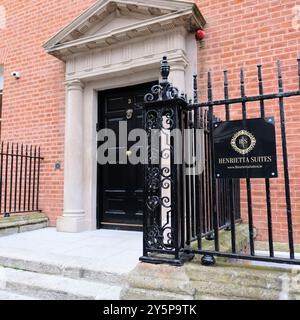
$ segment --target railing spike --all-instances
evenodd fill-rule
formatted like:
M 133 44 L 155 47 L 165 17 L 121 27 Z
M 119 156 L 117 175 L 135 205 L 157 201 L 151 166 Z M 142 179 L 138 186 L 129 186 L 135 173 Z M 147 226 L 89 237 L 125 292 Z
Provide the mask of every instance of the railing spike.
M 240 72 L 240 77 L 241 89 L 241 93 L 243 99 L 245 96 L 245 79 L 244 68 L 242 65 Z
M 260 83 L 262 80 L 262 65 L 260 64 L 257 65 L 258 71 L 258 79 Z
M 224 75 L 224 96 L 225 100 L 228 100 L 229 98 L 229 86 L 228 75 L 228 71 L 226 67 L 225 67 L 223 71 Z M 225 104 L 226 121 L 229 121 L 230 119 L 230 108 L 228 103 Z
M 243 120 L 244 119 L 246 119 L 247 115 L 246 104 L 245 100 L 244 100 L 246 96 L 245 95 L 245 80 L 244 71 L 244 67 L 242 66 L 240 70 L 240 78 L 241 92 L 241 96 L 243 100 L 242 105 Z
M 282 69 L 281 62 L 279 59 L 277 62 L 278 76 L 278 78 L 279 92 L 282 93 L 284 92 L 283 84 L 282 73 Z
M 196 73 L 193 77 L 194 82 L 193 80 L 194 97 L 194 103 L 198 103 L 198 77 Z
M 227 86 L 228 86 L 229 82 L 228 81 L 228 71 L 226 67 L 225 67 L 223 71 L 224 75 L 224 85 Z
M 241 66 L 240 71 L 240 76 L 241 82 L 243 85 L 245 81 L 244 74 L 244 68 L 245 67 Z
M 260 64 L 257 65 L 258 71 L 258 79 L 259 91 L 259 95 L 262 96 L 263 96 L 264 92 L 263 87 L 262 70 L 262 65 Z M 264 118 L 265 116 L 265 109 L 264 100 L 262 100 L 260 101 L 260 105 L 261 117 Z
M 212 77 L 211 70 L 209 70 L 208 73 L 208 77 L 207 81 L 208 85 L 208 99 L 211 103 L 213 99 L 212 90 Z

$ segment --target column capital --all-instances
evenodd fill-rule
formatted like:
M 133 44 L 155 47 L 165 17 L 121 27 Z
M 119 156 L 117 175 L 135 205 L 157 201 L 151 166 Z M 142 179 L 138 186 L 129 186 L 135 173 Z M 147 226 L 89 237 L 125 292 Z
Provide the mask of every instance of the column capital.
M 76 80 L 72 80 L 65 82 L 66 87 L 68 91 L 76 91 L 74 90 L 82 91 L 84 89 L 85 85 L 81 80 L 77 79 Z

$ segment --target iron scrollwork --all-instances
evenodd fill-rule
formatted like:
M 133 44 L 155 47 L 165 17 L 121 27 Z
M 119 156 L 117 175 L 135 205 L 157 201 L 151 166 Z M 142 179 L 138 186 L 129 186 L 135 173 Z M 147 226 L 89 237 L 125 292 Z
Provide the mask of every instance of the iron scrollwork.
M 162 80 L 160 84 L 152 87 L 151 92 L 145 95 L 144 100 L 147 103 L 151 102 L 168 100 L 179 99 L 185 99 L 184 95 L 180 95 L 178 88 L 174 87 L 168 80 L 168 79 L 170 72 L 170 67 L 167 60 L 167 57 L 163 57 L 163 59 L 161 63 L 161 72 Z
M 156 85 L 152 87 L 151 92 L 152 93 L 148 93 L 144 98 L 145 102 L 149 102 L 166 100 L 170 100 L 174 99 L 179 98 L 179 90 L 170 83 L 169 82 L 166 86 Z
M 155 130 L 161 135 L 164 130 L 169 130 L 173 128 L 175 121 L 174 117 L 175 115 L 173 108 L 168 107 L 157 109 L 150 109 L 146 111 L 145 122 L 145 127 L 148 138 L 148 163 L 146 171 L 146 181 L 145 185 L 146 201 L 147 230 L 145 236 L 145 242 L 150 249 L 160 250 L 169 252 L 174 250 L 174 230 L 172 226 L 172 216 L 174 213 L 174 200 L 165 190 L 172 190 L 174 182 L 172 178 L 172 172 L 170 167 L 162 162 L 167 160 L 171 161 L 173 149 L 169 143 L 162 147 L 161 143 L 158 145 L 151 145 L 151 133 Z
M 175 154 L 174 141 L 171 137 L 171 130 L 180 128 L 180 114 L 182 106 L 186 104 L 185 96 L 179 94 L 179 90 L 169 83 L 168 78 L 171 70 L 166 57 L 164 57 L 161 63 L 161 74 L 162 80 L 159 85 L 152 86 L 151 92 L 144 97 L 144 127 L 148 136 L 147 153 L 148 159 L 145 170 L 145 190 L 144 249 L 144 256 L 140 259 L 146 262 L 153 261 L 153 256 L 157 262 L 161 262 L 161 254 L 165 254 L 167 260 L 169 255 L 175 258 L 170 262 L 178 265 L 182 264 L 180 258 L 178 219 L 179 214 L 178 209 L 179 204 L 178 195 L 178 167 L 174 163 Z

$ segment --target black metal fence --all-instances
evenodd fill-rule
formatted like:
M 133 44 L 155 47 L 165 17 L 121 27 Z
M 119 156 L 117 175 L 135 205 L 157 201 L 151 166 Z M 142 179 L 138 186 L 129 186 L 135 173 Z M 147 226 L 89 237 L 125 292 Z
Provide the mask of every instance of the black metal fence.
M 42 158 L 40 148 L 41 147 L 6 143 L 2 142 L 1 146 L 0 161 L 0 214 L 7 218 L 13 214 L 35 212 L 39 211 L 40 170 Z
M 212 151 L 212 144 L 209 118 L 209 114 L 207 110 L 191 110 L 188 108 L 182 111 L 183 121 L 183 130 L 190 129 L 197 129 L 201 131 L 200 140 L 197 147 L 196 136 L 187 138 L 193 140 L 190 147 L 193 150 L 187 153 L 195 160 L 187 159 L 189 164 L 185 164 L 184 172 L 191 169 L 191 174 L 188 174 L 183 181 L 183 194 L 184 204 L 183 211 L 186 218 L 186 228 L 185 232 L 187 240 L 186 245 L 190 246 L 192 241 L 197 240 L 200 246 L 203 237 L 212 240 L 215 236 L 213 212 L 214 196 L 216 197 L 216 201 L 218 217 L 218 226 L 219 230 L 225 229 L 229 230 L 231 226 L 231 214 L 236 222 L 241 220 L 240 193 L 240 181 L 236 179 L 232 180 L 224 179 L 214 181 L 213 167 L 211 149 Z M 197 80 L 195 76 L 195 102 L 197 99 Z M 189 143 L 185 140 L 183 144 L 184 150 L 188 148 Z M 220 121 L 217 117 L 213 116 L 213 122 Z M 197 159 L 197 148 L 200 149 L 199 159 Z M 198 166 L 201 172 L 196 172 Z
M 186 260 L 191 259 L 197 254 L 203 255 L 202 262 L 207 265 L 215 263 L 215 256 L 241 259 L 293 264 L 300 264 L 295 255 L 287 143 L 285 109 L 285 99 L 300 96 L 300 58 L 298 58 L 298 69 L 299 91 L 284 92 L 281 65 L 278 61 L 278 93 L 264 94 L 262 66 L 258 64 L 258 96 L 246 96 L 244 69 L 240 72 L 240 88 L 241 94 L 240 98 L 229 99 L 228 71 L 224 70 L 224 100 L 213 100 L 212 75 L 209 71 L 207 87 L 208 101 L 203 103 L 198 102 L 197 76 L 194 77 L 194 102 L 187 103 L 184 95 L 180 96 L 178 90 L 167 81 L 170 69 L 165 56 L 161 66 L 162 81 L 159 85 L 152 88 L 152 92 L 145 97 L 144 114 L 145 127 L 149 137 L 148 146 L 149 150 L 148 155 L 149 164 L 145 166 L 144 251 L 140 261 L 154 263 L 167 263 L 175 265 L 182 265 Z M 222 109 L 225 115 L 224 121 L 231 121 L 231 111 L 233 107 L 241 108 L 242 120 L 249 120 L 248 104 L 256 102 L 260 104 L 260 117 L 264 119 L 269 115 L 273 117 L 274 109 L 270 115 L 266 108 L 266 101 L 279 101 L 278 111 L 280 124 L 279 128 L 281 141 L 282 157 L 281 175 L 284 179 L 284 189 L 287 227 L 286 231 L 289 245 L 289 257 L 276 256 L 274 248 L 274 227 L 273 223 L 274 213 L 271 202 L 271 185 L 269 177 L 264 180 L 265 190 L 265 217 L 267 221 L 269 253 L 257 255 L 255 248 L 255 235 L 254 216 L 255 204 L 253 198 L 252 179 L 217 179 L 215 172 L 214 131 L 216 122 L 221 121 L 214 116 Z M 198 129 L 202 132 L 201 153 L 203 170 L 187 175 L 187 169 L 196 171 L 196 166 L 184 165 L 176 164 L 174 150 L 177 142 L 172 139 L 167 147 L 157 146 L 157 154 L 161 160 L 167 155 L 171 165 L 167 166 L 162 162 L 153 166 L 152 162 L 150 134 L 152 130 L 178 129 L 182 131 L 188 128 Z M 239 253 L 237 247 L 236 223 L 241 221 L 241 191 L 246 202 L 247 222 L 249 226 L 249 238 L 250 248 L 249 253 Z M 220 230 L 225 228 L 231 233 L 231 252 L 222 252 L 220 246 Z M 188 154 L 194 155 L 199 147 L 196 136 L 190 135 L 187 144 L 184 138 L 182 142 L 184 153 L 187 148 L 193 149 Z M 214 241 L 214 250 L 209 250 L 203 246 L 203 237 Z M 241 180 L 245 180 L 245 189 L 241 189 Z M 164 192 L 164 188 L 168 188 L 169 193 Z

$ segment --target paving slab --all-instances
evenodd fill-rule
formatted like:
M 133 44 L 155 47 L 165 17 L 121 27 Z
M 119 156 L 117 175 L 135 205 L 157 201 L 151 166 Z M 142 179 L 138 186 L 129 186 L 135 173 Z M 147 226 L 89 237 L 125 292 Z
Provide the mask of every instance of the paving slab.
M 124 275 L 133 270 L 139 261 L 139 258 L 142 254 L 142 233 L 136 232 L 116 231 L 104 230 L 90 231 L 76 234 L 70 233 L 58 233 L 55 228 L 47 228 L 45 229 L 19 234 L 11 235 L 1 238 L 0 247 L 0 265 L 5 265 L 5 260 L 8 264 L 10 258 L 11 259 L 22 261 L 38 265 L 44 264 L 50 266 L 49 273 L 55 273 L 55 267 L 62 269 L 80 268 L 92 271 L 99 271 L 113 274 Z
M 8 293 L 12 291 L 16 294 L 35 297 L 39 299 L 56 300 L 118 300 L 120 296 L 121 287 L 103 284 L 103 283 L 81 280 L 72 279 L 54 275 L 41 274 L 25 271 L 6 268 L 0 268 L 1 284 L 1 289 L 6 289 Z

